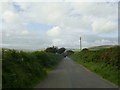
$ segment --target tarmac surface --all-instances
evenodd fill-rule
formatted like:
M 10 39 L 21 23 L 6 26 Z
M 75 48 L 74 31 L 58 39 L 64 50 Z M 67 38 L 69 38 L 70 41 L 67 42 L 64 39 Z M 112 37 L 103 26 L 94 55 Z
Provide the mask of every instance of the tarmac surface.
M 39 84 L 35 87 L 38 88 L 118 88 L 118 86 L 104 79 L 92 72 L 87 69 L 81 65 L 77 63 L 70 59 L 70 58 L 67 57 L 63 59 L 56 68 L 57 69 L 52 70 L 54 71 L 49 72 L 48 76 Z

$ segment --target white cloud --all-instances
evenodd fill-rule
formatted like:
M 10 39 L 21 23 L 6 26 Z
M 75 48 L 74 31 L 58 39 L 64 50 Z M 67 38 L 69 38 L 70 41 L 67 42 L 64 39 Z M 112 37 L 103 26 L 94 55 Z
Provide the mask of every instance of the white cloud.
M 116 13 L 118 12 L 117 8 L 117 4 L 109 3 L 77 3 L 51 3 L 53 2 L 47 3 L 42 2 L 44 3 L 37 2 L 39 3 L 34 2 L 36 3 L 19 3 L 17 4 L 23 9 L 27 12 L 24 12 L 23 14 L 28 17 L 32 20 L 36 22 L 45 24 L 50 25 L 56 25 L 62 27 L 68 27 L 76 29 L 81 29 L 79 28 L 86 29 L 90 29 L 91 27 L 92 22 L 98 18 L 106 18 L 106 17 L 111 20 L 115 20 L 116 19 L 118 14 Z
M 117 31 L 117 23 L 113 21 L 106 19 L 99 19 L 95 21 L 94 21 L 92 25 L 93 31 L 99 33 L 108 33 Z
M 15 11 L 14 7 L 9 3 L 0 3 L 1 9 L 0 10 L 0 14 L 2 18 L 5 23 L 9 23 L 9 24 L 11 23 L 16 24 L 14 23 L 19 23 L 21 19 L 20 18 L 19 16 Z
M 117 41 L 114 41 L 103 39 L 99 40 L 96 40 L 94 43 L 97 45 L 117 45 L 118 44 Z
M 64 42 L 60 39 L 53 39 L 52 41 L 52 45 L 56 46 L 60 46 L 64 45 Z
M 4 12 L 2 16 L 3 20 L 7 23 L 15 23 L 13 24 L 20 22 L 20 16 L 19 18 L 18 14 L 16 14 L 8 10 L 9 11 Z
M 23 33 L 21 34 L 26 35 L 30 33 L 26 30 L 25 30 L 21 32 Z
M 14 10 L 13 6 L 8 3 L 2 2 L 0 2 L 0 7 L 1 5 L 0 10 L 0 15 L 2 15 L 5 11 L 10 10 L 10 11 L 14 11 Z
M 67 9 L 68 11 L 67 4 L 63 3 L 59 4 L 60 3 L 50 3 L 52 2 L 48 3 L 43 3 L 45 2 L 41 3 L 33 3 L 31 4 L 23 3 L 25 8 L 25 6 L 30 8 L 27 9 L 27 13 L 25 12 L 24 14 L 26 15 L 34 21 L 38 22 L 39 23 L 47 24 L 52 25 L 56 25 L 60 24 L 60 21 L 64 19 L 61 19 L 65 16 Z M 18 5 L 20 5 L 20 7 L 23 7 L 22 3 Z
M 60 35 L 61 29 L 60 27 L 56 26 L 54 27 L 46 33 L 48 34 L 46 35 L 51 36 L 56 36 Z
M 72 7 L 73 7 L 73 11 L 70 13 L 74 14 L 74 13 L 78 14 L 82 15 L 80 14 L 89 16 L 102 17 L 111 17 L 111 16 L 115 18 L 116 18 L 118 10 L 117 5 L 117 3 L 106 3 L 102 2 L 96 3 L 92 2 L 94 3 L 87 2 L 89 3 L 85 2 L 87 3 L 82 2 L 84 3 L 71 3 Z
M 113 3 L 91 3 L 69 3 L 55 3 L 51 2 L 47 3 L 41 2 L 21 3 L 23 2 L 19 3 L 17 1 L 16 5 L 18 5 L 17 9 L 21 9 L 23 11 L 16 11 L 16 7 L 13 6 L 13 4 L 3 3 L 3 7 L 0 12 L 1 12 L 3 22 L 2 24 L 3 28 L 3 32 L 2 32 L 4 40 L 3 43 L 8 44 L 10 48 L 16 46 L 14 47 L 31 48 L 42 48 L 47 47 L 52 45 L 56 45 L 60 47 L 79 47 L 79 38 L 81 35 L 83 39 L 82 41 L 83 47 L 87 47 L 102 44 L 100 43 L 107 44 L 112 44 L 112 43 L 117 41 L 117 37 L 112 39 L 106 38 L 106 34 L 108 34 L 115 35 L 112 33 L 116 32 L 117 28 L 117 8 L 117 4 Z M 25 27 L 25 23 L 26 24 L 32 23 L 30 22 L 41 24 L 48 26 L 48 25 L 53 26 L 53 28 L 45 32 L 41 31 L 42 34 L 38 33 L 37 30 L 31 31 Z M 102 34 L 105 37 L 101 37 Z M 18 44 L 15 46 L 16 42 Z M 96 36 L 93 35 L 96 34 Z M 26 45 L 30 44 L 29 45 L 29 46 Z M 23 45 L 20 44 L 22 43 Z

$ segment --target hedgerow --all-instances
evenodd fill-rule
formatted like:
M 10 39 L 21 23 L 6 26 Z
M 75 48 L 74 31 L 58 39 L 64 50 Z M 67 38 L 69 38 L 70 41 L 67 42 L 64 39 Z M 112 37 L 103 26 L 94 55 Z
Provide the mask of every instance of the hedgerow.
M 119 59 L 120 53 L 120 47 L 118 46 L 116 47 L 115 47 L 103 49 L 98 50 L 94 51 L 89 50 L 80 52 L 78 53 L 72 54 L 70 57 L 77 62 L 78 62 L 86 67 L 92 71 L 95 72 L 100 75 L 104 78 L 105 78 L 116 84 L 120 85 L 119 81 L 120 81 L 119 75 L 118 75 L 120 72 L 120 63 Z
M 58 63 L 62 58 L 62 56 L 57 54 L 49 53 L 41 51 L 39 51 L 28 53 L 22 51 L 10 50 L 4 50 L 3 48 L 2 55 L 2 87 L 5 88 L 29 88 L 33 87 L 39 82 L 44 79 L 47 74 L 47 71 L 46 70 L 52 67 Z

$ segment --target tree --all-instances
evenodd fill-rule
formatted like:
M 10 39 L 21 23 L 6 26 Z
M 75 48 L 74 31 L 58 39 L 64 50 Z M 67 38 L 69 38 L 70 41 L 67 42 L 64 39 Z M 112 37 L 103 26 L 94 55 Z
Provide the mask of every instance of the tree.
M 58 48 L 54 46 L 52 47 L 48 47 L 45 51 L 47 52 L 56 53 L 58 49 Z
M 57 53 L 61 54 L 65 52 L 63 51 L 67 50 L 65 48 L 61 48 L 57 50 Z

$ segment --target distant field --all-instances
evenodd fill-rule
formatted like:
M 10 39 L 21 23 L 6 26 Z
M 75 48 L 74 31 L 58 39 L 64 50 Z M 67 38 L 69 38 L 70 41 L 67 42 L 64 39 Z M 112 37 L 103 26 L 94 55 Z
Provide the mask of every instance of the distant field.
M 81 49 L 76 49 L 71 51 L 77 52 L 81 51 L 79 50 Z
M 90 50 L 98 50 L 103 49 L 110 48 L 112 47 L 96 47 L 94 48 L 87 48 Z
M 104 45 L 100 46 L 96 46 L 87 48 L 92 51 L 101 50 L 99 49 L 104 49 L 108 48 L 115 47 L 115 45 Z M 77 52 L 81 51 L 79 50 L 81 49 L 76 49 L 71 51 Z
M 97 50 L 102 49 L 114 47 L 117 45 L 102 45 L 100 46 L 89 47 L 88 49 L 92 50 L 95 49 Z

